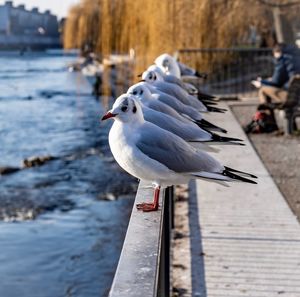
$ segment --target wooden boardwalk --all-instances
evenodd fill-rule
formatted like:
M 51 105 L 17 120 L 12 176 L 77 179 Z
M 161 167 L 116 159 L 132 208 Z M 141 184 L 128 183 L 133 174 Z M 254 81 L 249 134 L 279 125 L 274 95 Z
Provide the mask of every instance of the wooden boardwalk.
M 192 296 L 223 297 L 238 297 L 242 296 L 253 297 L 272 297 L 276 296 L 293 297 L 300 297 L 300 225 L 288 206 L 285 200 L 251 145 L 246 138 L 244 133 L 231 112 L 229 111 L 225 114 L 210 115 L 206 118 L 226 128 L 233 137 L 245 139 L 247 147 L 231 146 L 222 146 L 220 152 L 214 156 L 227 165 L 234 168 L 247 171 L 258 175 L 258 185 L 235 183 L 228 188 L 212 183 L 201 181 L 191 183 L 190 189 L 189 208 L 191 259 L 191 286 Z

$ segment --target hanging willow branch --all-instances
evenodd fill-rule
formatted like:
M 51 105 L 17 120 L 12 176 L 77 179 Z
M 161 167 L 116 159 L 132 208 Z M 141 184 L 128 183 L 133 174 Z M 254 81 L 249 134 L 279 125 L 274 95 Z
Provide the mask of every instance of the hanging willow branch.
M 272 7 L 276 7 L 281 8 L 288 7 L 296 5 L 300 5 L 300 1 L 294 1 L 283 3 L 276 3 L 272 1 L 262 0 L 256 0 L 260 3 L 264 5 L 266 5 Z
M 134 48 L 141 68 L 152 63 L 155 57 L 164 52 L 172 53 L 179 48 L 201 48 L 232 47 L 246 43 L 250 25 L 256 27 L 259 32 L 270 32 L 272 27 L 272 15 L 270 9 L 255 0 L 174 0 L 153 0 L 149 1 L 141 0 L 81 0 L 79 4 L 74 6 L 70 11 L 66 23 L 64 38 L 64 44 L 65 48 L 81 47 L 86 43 L 91 44 L 93 50 L 104 55 L 115 52 L 120 53 L 128 53 L 130 48 Z M 201 67 L 205 67 L 205 60 L 202 64 Z

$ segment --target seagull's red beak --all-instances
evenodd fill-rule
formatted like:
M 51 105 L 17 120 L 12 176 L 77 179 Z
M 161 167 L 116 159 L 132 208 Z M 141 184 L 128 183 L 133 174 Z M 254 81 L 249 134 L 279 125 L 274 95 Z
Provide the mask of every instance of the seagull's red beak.
M 101 120 L 103 121 L 116 116 L 118 114 L 114 114 L 110 112 L 107 112 L 102 118 Z

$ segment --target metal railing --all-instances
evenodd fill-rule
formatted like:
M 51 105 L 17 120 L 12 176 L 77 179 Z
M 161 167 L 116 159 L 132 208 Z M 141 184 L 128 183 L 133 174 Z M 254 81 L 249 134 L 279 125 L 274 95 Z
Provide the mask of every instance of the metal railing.
M 160 192 L 160 207 L 158 211 L 149 213 L 136 210 L 135 204 L 147 201 L 152 201 L 153 193 L 153 189 L 149 187 L 145 187 L 145 183 L 141 182 L 138 189 L 127 231 L 119 261 L 109 296 L 110 297 L 158 297 L 162 296 L 167 297 L 171 296 L 171 254 L 170 250 L 171 234 L 173 226 L 173 188 L 168 188 Z
M 198 71 L 207 73 L 208 75 L 207 79 L 203 80 L 198 79 L 198 85 L 204 91 L 216 94 L 225 94 L 237 96 L 238 94 L 255 90 L 254 89 L 249 82 L 259 76 L 263 77 L 267 77 L 272 75 L 274 65 L 273 64 L 272 53 L 271 49 L 234 48 L 215 48 L 211 49 L 181 49 L 175 53 L 180 61 L 188 65 L 195 67 Z

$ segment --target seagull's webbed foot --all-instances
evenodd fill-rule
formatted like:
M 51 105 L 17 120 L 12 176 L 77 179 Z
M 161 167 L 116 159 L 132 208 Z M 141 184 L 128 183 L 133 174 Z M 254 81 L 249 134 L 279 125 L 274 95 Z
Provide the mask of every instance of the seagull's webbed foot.
M 160 186 L 156 186 L 154 192 L 154 198 L 152 203 L 141 203 L 136 205 L 137 209 L 142 211 L 145 212 L 157 211 L 158 209 L 159 204 L 159 200 Z
M 141 204 L 136 204 L 137 209 L 140 210 L 145 211 L 143 212 L 157 211 L 158 209 L 158 204 L 155 205 L 154 203 L 139 203 Z

